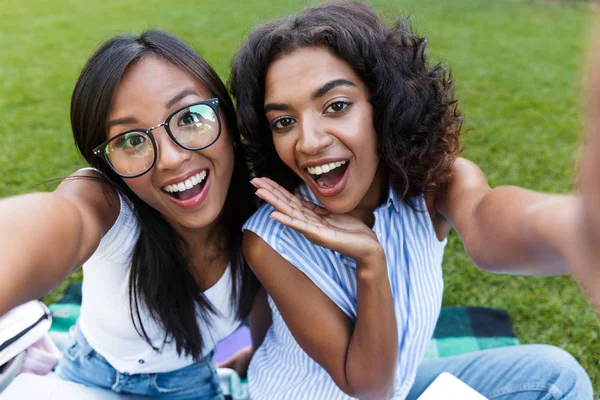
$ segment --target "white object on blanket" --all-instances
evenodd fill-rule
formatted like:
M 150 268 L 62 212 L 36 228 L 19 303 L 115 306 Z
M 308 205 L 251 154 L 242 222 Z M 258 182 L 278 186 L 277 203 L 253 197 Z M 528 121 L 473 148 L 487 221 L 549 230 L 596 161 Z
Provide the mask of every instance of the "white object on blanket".
M 489 400 L 456 377 L 449 373 L 444 372 L 437 377 L 433 382 L 422 394 L 417 400 Z
M 122 395 L 106 390 L 88 387 L 83 385 L 62 380 L 52 374 L 44 376 L 29 374 L 21 374 L 15 378 L 11 384 L 0 395 L 0 400 L 21 400 L 25 399 L 46 400 L 122 400 L 147 399 L 147 397 L 143 397 L 127 395 Z
M 51 317 L 48 308 L 42 303 L 38 301 L 31 301 L 13 309 L 6 314 L 0 317 L 0 365 L 4 364 L 35 343 L 43 337 L 48 331 L 51 325 Z

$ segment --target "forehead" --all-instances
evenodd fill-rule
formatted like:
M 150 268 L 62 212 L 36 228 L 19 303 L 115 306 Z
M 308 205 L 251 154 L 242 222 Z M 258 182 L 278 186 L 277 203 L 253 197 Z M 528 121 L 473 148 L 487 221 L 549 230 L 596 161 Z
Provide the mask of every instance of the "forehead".
M 207 99 L 213 97 L 207 88 L 185 70 L 157 57 L 145 57 L 128 67 L 116 89 L 111 106 L 110 114 L 126 109 L 147 107 L 152 104 L 160 103 L 163 107 L 166 101 L 184 90 L 193 90 L 198 93 L 200 97 Z
M 335 79 L 345 79 L 355 83 L 360 90 L 368 90 L 361 79 L 347 62 L 339 58 L 323 47 L 309 47 L 296 50 L 275 60 L 267 70 L 265 81 L 265 103 L 272 102 L 280 102 L 291 97 L 310 95 L 316 89 L 328 82 Z

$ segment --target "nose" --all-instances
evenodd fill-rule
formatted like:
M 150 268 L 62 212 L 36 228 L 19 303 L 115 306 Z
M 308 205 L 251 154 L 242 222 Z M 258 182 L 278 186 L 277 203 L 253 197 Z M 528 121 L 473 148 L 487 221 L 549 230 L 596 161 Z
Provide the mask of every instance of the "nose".
M 187 150 L 174 143 L 167 133 L 164 127 L 162 127 L 154 131 L 154 136 L 158 149 L 157 162 L 156 166 L 163 170 L 177 170 L 183 164 L 191 158 L 192 151 Z
M 333 136 L 327 132 L 323 124 L 320 124 L 318 120 L 314 119 L 305 119 L 300 125 L 300 134 L 297 143 L 297 150 L 308 155 L 314 155 L 318 154 L 333 143 Z

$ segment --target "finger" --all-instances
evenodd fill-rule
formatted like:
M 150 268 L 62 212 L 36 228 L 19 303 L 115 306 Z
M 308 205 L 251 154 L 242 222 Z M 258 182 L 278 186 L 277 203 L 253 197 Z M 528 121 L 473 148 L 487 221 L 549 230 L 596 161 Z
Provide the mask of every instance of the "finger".
M 262 188 L 269 191 L 274 195 L 278 197 L 283 201 L 290 203 L 290 206 L 296 208 L 301 208 L 302 205 L 297 197 L 275 182 L 267 178 L 256 178 L 252 181 L 256 188 L 257 187 Z
M 305 215 L 300 208 L 292 206 L 287 199 L 283 199 L 272 192 L 263 188 L 261 188 L 256 191 L 256 195 L 274 207 L 277 211 L 292 217 L 302 220 L 305 220 L 309 219 Z
M 330 214 L 332 213 L 323 207 L 309 201 L 299 199 L 303 206 L 318 216 L 326 216 Z
M 318 237 L 322 236 L 322 235 L 318 226 L 305 220 L 300 220 L 279 212 L 274 212 L 269 216 L 276 221 L 297 231 L 306 236 L 310 239 L 312 237 Z
M 228 360 L 227 360 L 217 364 L 217 368 L 227 368 L 234 369 L 235 361 L 235 360 L 230 359 Z
M 268 184 L 272 191 L 278 195 L 285 199 L 297 207 L 301 207 L 302 205 L 299 198 L 287 190 L 276 182 L 266 177 L 261 179 L 266 183 L 264 184 Z

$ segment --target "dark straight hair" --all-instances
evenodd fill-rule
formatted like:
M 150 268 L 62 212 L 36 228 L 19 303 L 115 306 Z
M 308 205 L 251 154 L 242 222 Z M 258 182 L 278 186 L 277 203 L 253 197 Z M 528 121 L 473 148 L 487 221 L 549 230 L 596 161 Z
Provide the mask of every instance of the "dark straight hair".
M 182 238 L 160 213 L 136 196 L 119 176 L 112 171 L 100 158 L 94 156 L 93 149 L 107 139 L 107 116 L 115 90 L 128 67 L 145 57 L 156 57 L 180 68 L 197 80 L 219 99 L 219 114 L 225 124 L 234 147 L 234 170 L 218 228 L 220 236 L 225 237 L 222 249 L 230 261 L 232 275 L 231 301 L 237 311 L 238 318 L 243 319 L 248 315 L 259 284 L 245 262 L 241 252 L 242 224 L 255 210 L 254 196 L 249 181 L 250 177 L 237 128 L 233 103 L 224 85 L 216 73 L 200 55 L 176 37 L 160 30 L 149 30 L 139 35 L 124 35 L 113 37 L 98 48 L 84 67 L 73 92 L 71 104 L 71 123 L 76 145 L 87 162 L 102 173 L 108 183 L 113 187 L 131 204 L 140 225 L 140 234 L 132 254 L 129 286 L 131 318 L 139 334 L 152 346 L 143 323 L 140 311 L 143 307 L 165 331 L 165 340 L 174 340 L 178 353 L 200 358 L 203 352 L 204 340 L 199 328 L 197 316 L 210 327 L 210 316 L 216 313 L 210 302 L 199 289 L 191 272 L 187 246 Z

